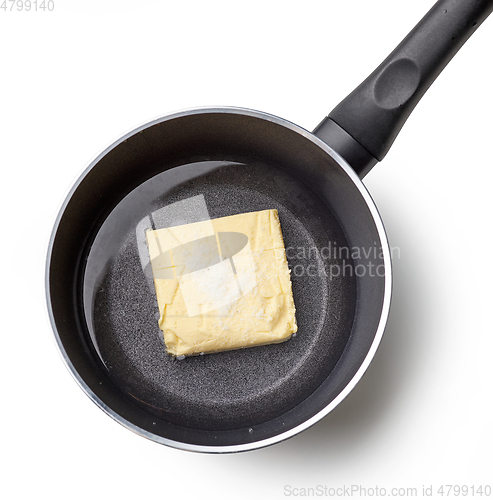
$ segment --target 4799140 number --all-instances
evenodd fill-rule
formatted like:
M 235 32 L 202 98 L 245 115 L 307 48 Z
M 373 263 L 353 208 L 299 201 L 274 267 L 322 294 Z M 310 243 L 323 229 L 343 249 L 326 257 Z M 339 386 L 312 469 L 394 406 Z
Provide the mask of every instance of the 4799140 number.
M 49 12 L 53 11 L 55 6 L 53 0 L 40 0 L 4 0 L 0 5 L 0 11 L 10 12 L 15 11 L 49 11 Z

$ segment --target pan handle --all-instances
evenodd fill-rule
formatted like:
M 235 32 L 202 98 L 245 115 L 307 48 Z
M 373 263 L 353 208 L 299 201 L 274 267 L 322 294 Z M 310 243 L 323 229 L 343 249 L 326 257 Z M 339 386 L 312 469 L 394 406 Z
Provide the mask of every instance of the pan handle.
M 315 129 L 314 133 L 348 161 L 361 178 L 379 161 L 383 159 L 411 112 L 429 87 L 455 54 L 493 10 L 493 0 L 439 0 L 409 34 L 373 73 L 338 105 L 331 112 Z

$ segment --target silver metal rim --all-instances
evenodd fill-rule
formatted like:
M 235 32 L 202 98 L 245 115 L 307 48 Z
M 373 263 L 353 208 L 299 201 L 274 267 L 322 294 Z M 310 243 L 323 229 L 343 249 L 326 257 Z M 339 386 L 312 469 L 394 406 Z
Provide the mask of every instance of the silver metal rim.
M 147 122 L 126 133 L 98 154 L 87 166 L 69 191 L 59 211 L 54 224 L 48 247 L 45 275 L 45 286 L 49 317 L 59 351 L 65 364 L 81 388 L 98 407 L 123 426 L 144 437 L 161 444 L 182 450 L 206 453 L 232 453 L 252 450 L 269 446 L 278 443 L 296 435 L 318 422 L 340 404 L 359 382 L 372 360 L 382 339 L 390 310 L 392 279 L 392 268 L 390 248 L 384 226 L 375 203 L 361 180 L 347 162 L 336 152 L 326 144 L 308 131 L 290 122 L 270 114 L 244 108 L 232 107 L 210 108 L 205 107 L 188 109 L 162 116 Z M 53 315 L 49 286 L 49 271 L 53 244 L 60 220 L 70 199 L 81 182 L 94 165 L 111 150 L 133 135 L 156 124 L 191 114 L 207 114 L 210 113 L 228 113 L 245 115 L 270 121 L 292 130 L 314 143 L 334 159 L 351 179 L 362 195 L 373 217 L 382 245 L 382 252 L 385 268 L 385 285 L 382 311 L 374 340 L 364 360 L 359 369 L 340 394 L 321 411 L 295 428 L 267 439 L 245 444 L 222 446 L 208 446 L 185 443 L 164 438 L 142 429 L 128 421 L 108 407 L 90 388 L 78 373 L 68 356 L 59 337 Z

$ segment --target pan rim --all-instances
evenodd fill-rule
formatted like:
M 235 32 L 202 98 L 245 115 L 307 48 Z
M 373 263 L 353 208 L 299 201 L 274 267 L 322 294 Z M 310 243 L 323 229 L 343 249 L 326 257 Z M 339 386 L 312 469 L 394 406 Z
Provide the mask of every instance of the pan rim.
M 59 352 L 65 365 L 80 387 L 93 402 L 109 416 L 128 429 L 141 436 L 163 445 L 186 451 L 209 453 L 230 453 L 248 451 L 273 445 L 292 437 L 314 425 L 341 403 L 354 388 L 362 377 L 373 359 L 382 340 L 390 309 L 392 286 L 392 269 L 391 254 L 387 235 L 380 215 L 372 197 L 359 177 L 347 162 L 334 150 L 311 132 L 289 121 L 268 113 L 240 107 L 196 107 L 165 114 L 145 122 L 125 133 L 105 147 L 89 161 L 67 193 L 56 216 L 48 246 L 45 273 L 45 289 L 49 318 Z M 334 159 L 349 177 L 362 196 L 371 214 L 381 242 L 381 249 L 385 268 L 384 285 L 384 294 L 381 313 L 373 341 L 363 361 L 355 374 L 341 392 L 323 409 L 302 423 L 291 429 L 266 439 L 242 444 L 213 446 L 209 445 L 200 445 L 177 441 L 154 434 L 134 424 L 121 416 L 96 395 L 75 368 L 62 343 L 55 321 L 50 293 L 50 282 L 49 278 L 53 247 L 61 219 L 70 200 L 82 181 L 95 165 L 108 153 L 130 137 L 154 125 L 174 119 L 197 114 L 217 114 L 220 113 L 239 114 L 272 122 L 299 134 L 313 143 Z

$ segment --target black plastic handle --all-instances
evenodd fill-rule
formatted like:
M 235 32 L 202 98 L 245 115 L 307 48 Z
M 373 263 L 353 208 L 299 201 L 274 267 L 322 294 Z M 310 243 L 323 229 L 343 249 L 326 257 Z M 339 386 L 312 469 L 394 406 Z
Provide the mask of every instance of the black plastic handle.
M 383 159 L 410 114 L 423 95 L 443 69 L 461 47 L 493 10 L 493 0 L 439 0 L 425 16 L 389 56 L 372 74 L 334 109 L 315 129 L 314 133 L 345 158 L 362 178 L 379 161 Z

